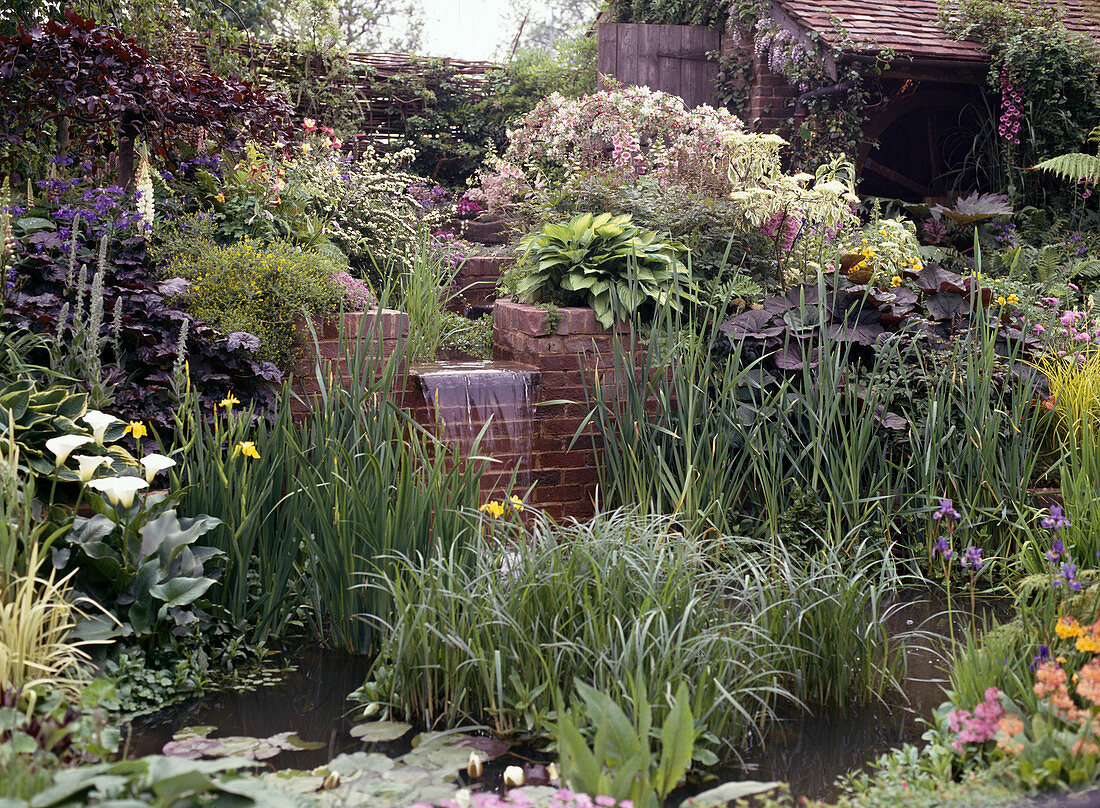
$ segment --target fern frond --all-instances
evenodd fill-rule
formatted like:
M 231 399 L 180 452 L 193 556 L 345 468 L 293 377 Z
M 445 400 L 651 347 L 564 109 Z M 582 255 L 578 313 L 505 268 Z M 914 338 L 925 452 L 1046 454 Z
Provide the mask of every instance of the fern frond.
M 1043 248 L 1038 257 L 1033 269 L 1034 276 L 1038 281 L 1046 282 L 1057 276 L 1060 263 L 1060 258 L 1058 249 L 1048 245 Z
M 1067 273 L 1068 277 L 1089 280 L 1094 280 L 1100 278 L 1100 260 L 1096 259 L 1088 259 L 1080 262 L 1073 267 L 1069 273 Z
M 1036 170 L 1047 171 L 1066 181 L 1075 183 L 1083 179 L 1087 182 L 1093 184 L 1100 183 L 1100 157 L 1079 153 L 1070 153 L 1051 158 L 1040 163 L 1033 167 Z

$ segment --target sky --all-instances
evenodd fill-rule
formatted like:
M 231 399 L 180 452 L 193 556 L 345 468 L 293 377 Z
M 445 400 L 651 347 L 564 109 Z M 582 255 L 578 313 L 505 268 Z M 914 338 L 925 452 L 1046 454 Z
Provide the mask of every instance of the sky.
M 451 57 L 474 60 L 490 60 L 499 56 L 505 45 L 509 43 L 516 32 L 509 30 L 503 17 L 509 5 L 508 0 L 420 0 L 426 20 L 424 30 L 422 50 L 427 55 Z

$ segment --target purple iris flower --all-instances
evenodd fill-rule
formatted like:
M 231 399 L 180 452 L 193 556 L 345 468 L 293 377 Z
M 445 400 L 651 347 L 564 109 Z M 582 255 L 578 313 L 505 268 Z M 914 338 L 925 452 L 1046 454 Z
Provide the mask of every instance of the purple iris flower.
M 1049 646 L 1045 645 L 1039 645 L 1039 653 L 1033 657 L 1033 660 L 1030 666 L 1030 670 L 1035 670 L 1037 666 L 1049 660 L 1050 656 Z
M 1082 585 L 1077 579 L 1077 567 L 1073 562 L 1062 563 L 1062 567 L 1058 577 L 1054 580 L 1053 584 L 1056 588 L 1064 582 L 1069 590 L 1076 592 L 1082 591 Z
M 1050 506 L 1050 515 L 1041 519 L 1041 524 L 1043 528 L 1053 530 L 1056 532 L 1063 528 L 1072 526 L 1069 520 L 1064 516 L 1062 506 L 1056 505 Z
M 1059 538 L 1055 538 L 1051 548 L 1044 554 L 1047 560 L 1052 563 L 1057 563 L 1061 557 L 1066 551 L 1063 541 Z
M 939 498 L 939 509 L 931 517 L 935 520 L 945 519 L 958 520 L 962 517 L 958 511 L 954 509 L 952 499 Z
M 982 553 L 982 549 L 971 545 L 964 552 L 960 561 L 963 566 L 969 569 L 980 570 L 983 564 Z
M 945 561 L 949 561 L 953 556 L 953 551 L 950 546 L 948 539 L 942 535 L 934 546 L 934 550 L 939 552 L 941 554 Z

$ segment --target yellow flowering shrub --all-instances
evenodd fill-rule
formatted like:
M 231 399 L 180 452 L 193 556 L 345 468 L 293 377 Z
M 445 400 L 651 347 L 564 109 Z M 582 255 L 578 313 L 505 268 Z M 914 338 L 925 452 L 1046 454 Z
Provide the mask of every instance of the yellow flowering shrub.
M 281 241 L 264 244 L 247 238 L 229 245 L 208 244 L 202 252 L 174 256 L 168 266 L 168 273 L 189 280 L 190 286 L 183 300 L 189 311 L 222 333 L 247 332 L 260 338 L 260 356 L 280 364 L 291 361 L 294 341 L 293 320 L 301 312 L 320 313 L 336 311 L 341 294 L 333 275 L 346 269 L 328 256 Z
M 858 240 L 851 248 L 851 253 L 860 259 L 850 268 L 851 272 L 871 270 L 870 284 L 882 287 L 896 287 L 901 285 L 905 271 L 920 271 L 923 267 L 919 252 L 919 245 L 913 223 L 899 219 L 880 219 L 865 228 L 859 235 Z

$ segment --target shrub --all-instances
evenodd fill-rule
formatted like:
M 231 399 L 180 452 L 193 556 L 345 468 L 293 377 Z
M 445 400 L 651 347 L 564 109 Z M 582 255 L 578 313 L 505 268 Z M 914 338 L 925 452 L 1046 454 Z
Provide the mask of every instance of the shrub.
M 515 217 L 524 226 L 591 209 L 633 214 L 640 227 L 668 231 L 697 249 L 709 273 L 722 273 L 724 253 L 769 271 L 777 264 L 781 284 L 818 269 L 836 253 L 835 241 L 857 222 L 849 206 L 858 201 L 852 190 L 852 167 L 841 160 L 820 168 L 815 176 L 783 174 L 779 153 L 785 142 L 778 136 L 743 133 L 741 121 L 726 111 L 703 106 L 687 111 L 681 98 L 630 86 L 571 99 L 553 93 L 509 130 L 509 145 L 501 157 L 487 159 L 476 198 L 495 210 Z
M 340 290 L 333 276 L 342 269 L 334 260 L 316 252 L 298 248 L 287 242 L 277 241 L 265 246 L 247 238 L 229 246 L 211 245 L 198 256 L 182 256 L 168 264 L 167 271 L 191 281 L 184 299 L 190 312 L 226 335 L 241 332 L 258 336 L 261 356 L 284 365 L 291 361 L 294 338 L 293 320 L 300 312 L 320 313 L 333 311 L 339 306 Z
M 355 161 L 336 152 L 318 150 L 315 158 L 298 160 L 289 181 L 297 182 L 311 198 L 311 210 L 327 221 L 325 231 L 328 239 L 346 255 L 355 274 L 368 280 L 376 290 L 386 286 L 388 272 L 400 272 L 414 266 L 420 244 L 420 223 L 429 228 L 439 222 L 438 216 L 417 203 L 409 191 L 423 181 L 406 170 L 414 154 L 409 150 L 381 156 L 369 147 Z
M 75 329 L 78 311 L 77 298 L 83 301 L 84 324 L 90 323 L 89 306 L 101 306 L 103 314 L 97 335 L 86 335 L 103 356 L 102 368 L 113 399 L 110 409 L 127 420 L 149 420 L 160 427 L 170 427 L 176 385 L 186 366 L 208 413 L 231 386 L 241 398 L 265 406 L 274 398 L 269 386 L 282 378 L 277 366 L 257 358 L 246 343 L 233 342 L 183 311 L 172 299 L 180 293 L 180 282 L 166 281 L 157 273 L 147 239 L 134 237 L 132 210 L 121 188 L 99 186 L 92 177 L 78 176 L 41 181 L 35 198 L 21 197 L 14 223 L 14 291 L 5 298 L 0 333 L 41 335 L 44 346 L 31 359 L 45 365 L 50 350 L 58 360 L 72 360 L 71 344 L 56 340 L 58 333 L 70 334 Z M 81 269 L 85 264 L 98 274 L 101 255 L 103 264 L 102 301 L 90 301 L 88 274 L 81 281 Z M 197 253 L 204 242 L 184 235 L 178 241 Z M 113 233 L 105 244 L 97 244 L 104 234 Z M 116 385 L 123 373 L 129 382 Z

